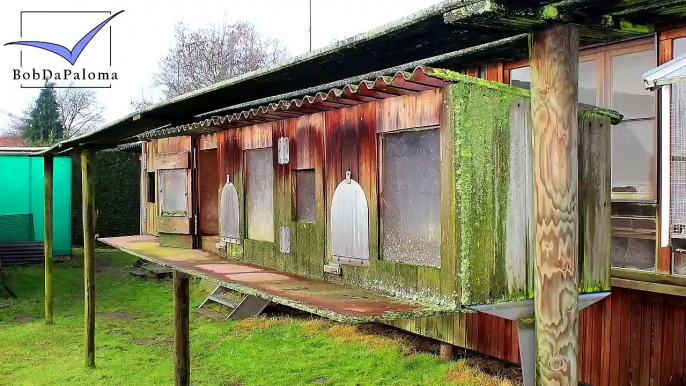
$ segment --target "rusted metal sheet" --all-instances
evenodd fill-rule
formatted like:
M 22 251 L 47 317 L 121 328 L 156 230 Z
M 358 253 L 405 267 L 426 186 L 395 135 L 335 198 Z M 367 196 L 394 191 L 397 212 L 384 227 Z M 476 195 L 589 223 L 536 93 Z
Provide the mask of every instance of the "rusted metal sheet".
M 368 206 L 364 191 L 357 182 L 350 177 L 350 173 L 348 170 L 348 178 L 339 184 L 333 196 L 331 208 L 331 218 L 332 252 L 334 261 L 342 263 L 353 263 L 348 259 L 369 260 L 369 237 Z
M 357 323 L 391 320 L 453 313 L 456 309 L 412 302 L 336 284 L 312 279 L 251 264 L 223 261 L 220 257 L 203 251 L 161 247 L 155 237 L 145 235 L 98 239 L 99 241 L 149 261 L 172 268 L 190 275 L 212 280 L 230 289 L 267 299 L 271 301 L 342 322 Z

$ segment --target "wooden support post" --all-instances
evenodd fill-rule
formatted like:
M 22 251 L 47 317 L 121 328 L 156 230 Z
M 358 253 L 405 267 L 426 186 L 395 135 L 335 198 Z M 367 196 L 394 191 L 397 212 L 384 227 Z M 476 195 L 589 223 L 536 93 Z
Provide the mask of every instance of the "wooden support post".
M 532 34 L 530 38 L 531 92 L 531 103 L 533 128 L 534 212 L 535 227 L 534 258 L 534 302 L 536 343 L 535 348 L 536 385 L 577 385 L 578 333 L 578 187 L 577 183 L 578 167 L 578 119 L 577 115 L 579 46 L 578 30 L 575 26 L 562 25 Z
M 81 153 L 82 197 L 83 231 L 84 239 L 84 297 L 85 305 L 84 309 L 85 329 L 85 360 L 88 367 L 95 367 L 95 320 L 95 216 L 94 193 L 94 152 L 90 149 L 84 149 Z
M 454 356 L 454 346 L 451 344 L 443 342 L 441 342 L 440 345 L 440 354 L 439 356 L 441 360 L 452 360 Z
M 53 323 L 53 287 L 52 282 L 53 260 L 53 157 L 49 155 L 44 157 L 44 269 L 45 267 L 44 280 L 45 290 L 44 295 L 45 317 L 45 321 L 48 325 Z
M 186 386 L 190 385 L 190 358 L 189 335 L 189 317 L 190 309 L 189 286 L 189 277 L 182 273 L 175 271 L 173 275 L 174 316 L 175 330 L 175 386 Z

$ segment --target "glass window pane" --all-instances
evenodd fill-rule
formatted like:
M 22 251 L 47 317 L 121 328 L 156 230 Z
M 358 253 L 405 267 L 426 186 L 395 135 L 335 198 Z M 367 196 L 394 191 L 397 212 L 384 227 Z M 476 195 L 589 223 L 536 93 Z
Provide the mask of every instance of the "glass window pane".
M 588 60 L 586 61 L 580 62 L 579 66 L 578 85 L 578 96 L 579 102 L 591 105 L 598 105 L 597 100 L 597 83 L 596 60 Z
M 247 235 L 249 239 L 274 242 L 273 189 L 273 157 L 271 148 L 262 149 L 247 150 L 247 189 L 246 199 Z
M 440 197 L 439 184 L 440 156 L 439 151 L 440 137 L 438 129 L 386 134 L 383 137 L 382 182 L 383 186 L 383 257 L 394 261 L 427 266 L 440 267 Z
M 188 215 L 187 206 L 187 169 L 172 169 L 168 170 L 159 170 L 160 194 L 160 207 L 162 216 L 176 216 L 183 217 Z
M 597 105 L 597 81 L 596 64 L 595 60 L 590 60 L 579 63 L 579 102 L 593 105 Z M 517 68 L 510 70 L 510 85 L 521 88 L 530 89 L 530 66 L 524 66 L 526 67 Z
M 686 37 L 683 38 L 673 39 L 673 56 L 675 59 L 685 54 L 686 54 Z
M 616 110 L 623 114 L 625 119 L 644 118 L 655 117 L 655 111 L 654 96 L 653 92 L 646 90 L 645 86 L 642 80 L 642 74 L 654 68 L 656 63 L 654 52 L 653 50 L 650 50 L 614 56 L 612 58 L 612 109 Z
M 656 138 L 655 119 L 624 122 L 612 127 L 612 192 L 626 195 L 628 199 L 654 199 L 654 192 L 657 162 L 656 155 Z
M 679 275 L 686 275 L 686 253 L 678 252 L 674 252 L 674 262 L 673 273 Z
M 524 66 L 526 67 L 517 68 L 510 70 L 510 85 L 516 87 L 526 89 L 530 89 L 530 66 Z
M 655 257 L 656 247 L 655 240 L 648 240 L 631 238 L 617 237 L 612 237 L 611 247 L 612 249 L 612 266 L 615 267 L 641 270 L 654 271 L 655 265 Z
M 296 176 L 296 220 L 299 221 L 314 223 L 316 222 L 316 176 L 314 170 L 298 170 L 295 172 Z

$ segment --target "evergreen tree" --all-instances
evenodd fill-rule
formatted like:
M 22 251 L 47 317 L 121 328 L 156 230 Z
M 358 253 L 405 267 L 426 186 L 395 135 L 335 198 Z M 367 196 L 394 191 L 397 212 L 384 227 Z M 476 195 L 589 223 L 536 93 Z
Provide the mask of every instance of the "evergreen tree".
M 59 141 L 64 138 L 65 130 L 59 116 L 59 108 L 56 98 L 56 93 L 54 89 L 55 84 L 47 82 L 41 90 L 32 109 L 30 110 L 28 118 L 22 130 L 22 136 L 27 139 L 30 145 L 51 145 Z

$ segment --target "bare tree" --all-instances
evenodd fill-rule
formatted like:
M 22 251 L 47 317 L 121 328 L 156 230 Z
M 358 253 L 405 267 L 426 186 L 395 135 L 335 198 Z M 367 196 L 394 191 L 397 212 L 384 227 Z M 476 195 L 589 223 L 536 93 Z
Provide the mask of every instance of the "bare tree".
M 174 35 L 174 45 L 166 55 L 160 60 L 158 73 L 154 76 L 153 85 L 160 88 L 166 100 L 173 97 L 282 61 L 289 57 L 286 48 L 279 40 L 264 37 L 253 24 L 245 22 L 228 23 L 225 19 L 221 24 L 194 30 L 184 23 L 177 22 Z
M 60 119 L 65 129 L 65 138 L 70 138 L 84 134 L 98 129 L 104 122 L 102 115 L 104 108 L 102 104 L 98 101 L 97 94 L 91 90 L 79 88 L 59 88 L 56 97 Z

